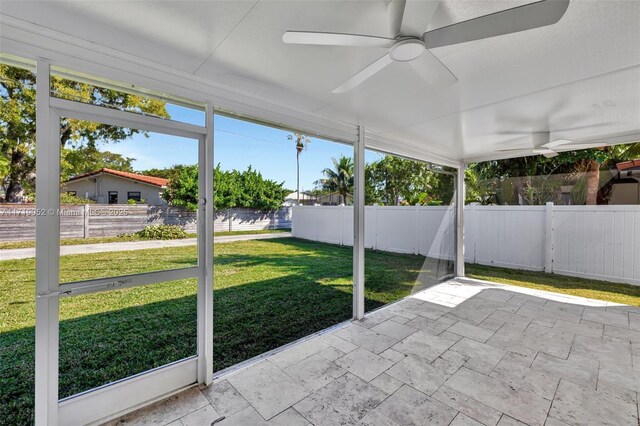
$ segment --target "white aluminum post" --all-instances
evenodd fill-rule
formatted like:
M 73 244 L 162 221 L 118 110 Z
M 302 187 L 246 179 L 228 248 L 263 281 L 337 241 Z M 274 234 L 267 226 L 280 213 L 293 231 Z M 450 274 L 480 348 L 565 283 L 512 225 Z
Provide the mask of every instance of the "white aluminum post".
M 455 231 L 456 239 L 455 243 L 456 253 L 456 260 L 455 265 L 457 277 L 464 277 L 465 275 L 464 226 L 465 185 L 465 174 L 466 164 L 462 164 L 457 168 L 456 183 L 456 195 L 455 202 L 456 210 Z
M 50 65 L 48 61 L 38 59 L 36 67 L 37 89 L 36 100 L 36 288 L 35 365 L 35 425 L 58 425 L 58 341 L 59 299 L 55 294 L 59 286 L 59 218 L 57 214 L 59 208 L 60 156 L 59 134 L 60 130 L 59 117 L 50 111 Z
M 198 249 L 199 257 L 198 266 L 199 270 L 198 281 L 198 382 L 208 385 L 212 383 L 213 375 L 213 231 L 213 167 L 214 161 L 213 154 L 214 134 L 213 130 L 214 120 L 213 105 L 208 102 L 206 110 L 206 121 L 207 135 L 199 141 L 199 192 L 200 204 L 198 212 Z
M 554 202 L 547 202 L 545 209 L 545 266 L 544 271 L 547 273 L 553 273 L 553 216 Z
M 470 213 L 471 221 L 470 233 L 472 236 L 473 246 L 471 247 L 472 251 L 472 262 L 470 263 L 476 264 L 477 250 L 478 218 L 477 207 L 478 203 L 475 202 L 470 204 L 468 213 Z
M 364 316 L 364 306 L 365 302 L 364 291 L 364 275 L 365 271 L 364 258 L 365 255 L 364 242 L 365 235 L 364 230 L 364 209 L 365 199 L 364 195 L 365 177 L 364 155 L 365 147 L 364 127 L 360 126 L 358 130 L 358 140 L 354 147 L 354 218 L 353 276 L 353 315 L 354 319 L 362 319 Z

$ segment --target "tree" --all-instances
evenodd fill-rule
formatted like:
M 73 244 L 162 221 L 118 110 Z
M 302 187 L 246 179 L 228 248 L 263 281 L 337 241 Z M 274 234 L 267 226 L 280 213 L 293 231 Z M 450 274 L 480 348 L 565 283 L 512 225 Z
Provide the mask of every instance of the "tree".
M 231 208 L 247 208 L 259 210 L 265 212 L 276 210 L 281 207 L 289 190 L 284 188 L 283 184 L 263 178 L 261 174 L 250 167 L 242 172 L 235 170 L 224 171 L 218 163 L 214 171 L 214 209 L 218 211 Z M 194 211 L 198 208 L 198 166 L 182 166 L 180 173 L 170 180 L 163 194 L 163 198 L 172 205 L 182 207 Z
M 610 179 L 603 183 L 600 174 L 602 167 L 609 168 L 614 167 L 616 163 L 640 158 L 640 143 L 617 145 L 598 149 L 581 151 L 575 154 L 578 159 L 574 168 L 574 175 L 578 173 L 579 177 L 576 182 L 577 194 L 584 188 L 584 203 L 588 205 L 594 205 L 599 203 L 604 204 L 608 203 L 612 192 L 612 187 L 609 183 Z
M 235 185 L 237 192 L 234 205 L 224 206 L 219 207 L 237 207 L 254 209 L 267 212 L 279 209 L 283 204 L 286 196 L 289 190 L 283 187 L 284 182 L 278 183 L 272 180 L 264 179 L 259 171 L 253 170 L 250 165 L 247 170 L 243 172 L 234 171 L 230 172 L 235 175 L 236 185 Z
M 168 184 L 163 193 L 163 199 L 172 205 L 185 208 L 192 211 L 196 211 L 198 207 L 198 190 L 199 186 L 198 175 L 198 165 L 184 166 L 181 170 L 178 175 L 171 179 Z
M 32 195 L 34 191 L 35 171 L 35 113 L 36 81 L 35 74 L 28 70 L 6 65 L 0 65 L 0 156 L 4 157 L 3 162 L 9 164 L 9 172 L 5 174 L 0 184 L 7 202 L 19 201 L 26 195 Z M 144 113 L 169 118 L 163 101 L 141 97 L 52 76 L 51 89 L 55 96 L 76 101 L 89 102 L 98 105 L 105 105 L 127 111 Z M 110 142 L 119 142 L 141 131 L 93 122 L 63 118 L 60 123 L 61 137 L 60 141 L 61 147 L 95 146 L 97 141 Z
M 478 184 L 482 185 L 484 193 L 484 202 L 499 204 L 526 204 L 537 205 L 552 201 L 558 201 L 560 185 L 573 186 L 572 196 L 574 204 L 606 204 L 611 194 L 610 179 L 602 179 L 601 168 L 611 168 L 618 162 L 640 158 L 640 143 L 631 144 L 576 151 L 564 152 L 555 157 L 532 156 L 503 160 L 497 160 L 474 164 L 470 168 Z
M 138 173 L 149 176 L 160 177 L 160 178 L 171 179 L 175 178 L 179 175 L 183 168 L 191 166 L 181 165 L 173 165 L 172 167 L 160 169 L 156 168 L 140 171 Z
M 10 170 L 9 160 L 5 157 L 0 156 L 0 181 L 4 179 L 8 174 Z
M 504 160 L 490 161 L 471 165 L 470 170 L 476 175 L 478 182 L 486 192 L 482 198 L 488 203 L 503 204 L 543 204 L 548 201 L 554 201 L 560 181 L 548 178 L 555 173 L 567 172 L 568 168 L 557 167 L 564 161 L 557 162 L 552 158 L 530 156 Z
M 120 171 L 133 172 L 132 162 L 134 159 L 129 157 L 125 157 L 119 154 L 108 151 L 99 151 L 96 146 L 88 145 L 73 149 L 62 148 L 61 155 L 61 179 L 65 181 L 74 176 L 91 172 L 103 168 L 107 168 Z
M 437 201 L 449 203 L 450 198 L 446 200 L 446 194 L 441 193 L 446 185 L 437 174 L 431 171 L 427 163 L 390 156 L 386 156 L 381 159 L 365 166 L 365 200 L 367 204 L 375 203 L 385 205 L 418 204 L 426 205 Z M 448 191 L 452 194 L 453 188 Z
M 489 182 L 480 178 L 480 174 L 472 167 L 465 169 L 465 182 L 466 186 L 465 199 L 466 204 L 473 203 L 478 203 L 484 205 L 491 204 L 495 204 L 495 198 Z
M 296 155 L 296 173 L 297 179 L 296 184 L 297 200 L 297 204 L 300 204 L 300 168 L 299 164 L 300 156 L 303 151 L 307 149 L 311 141 L 308 137 L 302 134 L 298 133 L 287 135 L 287 139 L 290 140 L 295 141 Z
M 342 156 L 338 159 L 332 158 L 333 165 L 334 169 L 326 168 L 321 172 L 325 177 L 315 182 L 315 184 L 323 190 L 333 193 L 339 193 L 341 197 L 341 203 L 346 205 L 348 202 L 348 197 L 353 195 L 354 183 L 354 164 L 352 158 Z

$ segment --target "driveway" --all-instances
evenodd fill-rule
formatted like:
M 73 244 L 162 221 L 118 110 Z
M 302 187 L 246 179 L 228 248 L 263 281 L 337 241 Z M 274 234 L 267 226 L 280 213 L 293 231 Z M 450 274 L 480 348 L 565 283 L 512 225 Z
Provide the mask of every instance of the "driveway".
M 73 245 L 60 246 L 60 255 L 87 254 L 105 252 L 126 251 L 170 247 L 178 247 L 194 245 L 198 242 L 196 238 L 187 238 L 189 239 L 169 240 L 157 240 L 125 242 Z M 214 243 L 225 243 L 239 241 L 273 239 L 290 237 L 293 235 L 288 232 L 281 232 L 283 233 L 234 235 L 214 237 Z M 5 260 L 23 259 L 35 257 L 35 248 L 23 248 L 19 249 L 12 249 L 0 250 L 0 261 Z

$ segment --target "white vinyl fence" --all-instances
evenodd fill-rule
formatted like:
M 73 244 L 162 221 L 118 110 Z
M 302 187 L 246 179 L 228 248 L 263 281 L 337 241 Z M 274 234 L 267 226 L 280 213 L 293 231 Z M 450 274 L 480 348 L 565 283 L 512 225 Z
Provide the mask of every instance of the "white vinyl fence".
M 365 247 L 385 251 L 402 253 L 419 254 L 430 257 L 453 260 L 455 251 L 454 244 L 455 239 L 454 228 L 455 212 L 453 208 L 436 206 L 431 207 L 379 206 L 365 206 Z M 292 216 L 292 232 L 294 237 L 342 245 L 353 245 L 353 206 L 294 206 Z
M 555 206 L 550 203 L 545 206 L 466 206 L 465 211 L 465 258 L 467 262 L 508 268 L 552 272 L 565 275 L 640 285 L 640 206 Z M 450 207 L 413 206 L 401 207 L 366 206 L 365 211 L 365 247 L 392 252 L 423 254 L 432 258 L 452 259 L 454 254 L 454 210 Z M 337 244 L 353 245 L 353 208 L 348 206 L 295 206 L 293 212 L 292 231 L 295 237 Z

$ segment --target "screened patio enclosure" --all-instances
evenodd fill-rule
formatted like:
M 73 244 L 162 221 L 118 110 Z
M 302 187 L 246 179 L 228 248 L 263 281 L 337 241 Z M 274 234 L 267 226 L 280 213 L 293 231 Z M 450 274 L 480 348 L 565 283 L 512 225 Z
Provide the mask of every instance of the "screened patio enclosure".
M 352 246 L 352 319 L 365 317 L 365 227 L 375 208 L 365 202 L 365 152 L 370 150 L 433 166 L 450 177 L 450 197 L 440 215 L 450 220 L 433 231 L 446 253 L 437 267 L 437 279 L 465 277 L 465 169 L 469 163 L 541 154 L 541 149 L 562 149 L 554 141 L 570 141 L 586 148 L 631 143 L 640 139 L 640 3 L 632 1 L 570 1 L 559 22 L 498 37 L 484 37 L 428 48 L 428 52 L 455 77 L 453 82 L 426 84 L 420 74 L 396 60 L 352 90 L 339 90 L 350 78 L 386 53 L 381 47 L 284 44 L 283 35 L 288 31 L 359 33 L 395 40 L 389 20 L 395 1 L 338 2 L 324 1 L 121 2 L 21 1 L 0 0 L 0 63 L 34 71 L 37 79 L 36 118 L 37 182 L 36 215 L 35 423 L 41 425 L 103 423 L 196 385 L 210 385 L 214 379 L 214 221 L 214 114 L 346 144 L 353 149 L 354 190 L 347 234 L 341 233 L 341 245 Z M 67 281 L 61 279 L 60 222 L 60 131 L 64 117 L 180 138 L 195 147 L 198 170 L 197 247 L 194 257 L 183 266 L 118 275 L 102 269 L 100 276 Z M 193 340 L 189 353 L 169 358 L 151 370 L 143 370 L 61 397 L 59 390 L 61 375 L 59 353 L 65 333 L 60 321 L 61 301 L 88 295 L 191 279 L 193 286 Z M 157 99 L 198 111 L 205 119 L 198 125 L 67 98 L 51 90 L 52 77 L 64 78 L 139 96 Z M 404 14 L 413 16 L 420 31 L 434 30 L 532 2 L 443 1 L 407 1 Z

